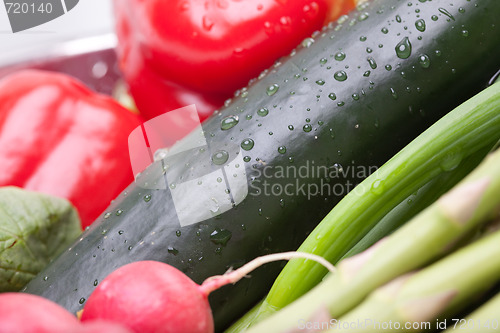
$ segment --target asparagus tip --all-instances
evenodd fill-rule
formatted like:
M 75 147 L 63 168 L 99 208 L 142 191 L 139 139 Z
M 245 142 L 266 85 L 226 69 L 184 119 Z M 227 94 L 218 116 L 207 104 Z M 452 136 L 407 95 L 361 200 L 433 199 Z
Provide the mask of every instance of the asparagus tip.
M 378 297 L 385 299 L 393 299 L 399 294 L 400 290 L 404 285 L 406 281 L 412 277 L 412 276 L 416 273 L 412 272 L 410 273 L 404 274 L 400 276 L 389 282 L 375 291 Z
M 350 281 L 357 273 L 372 257 L 378 247 L 385 242 L 386 238 L 384 238 L 379 241 L 366 250 L 349 258 L 345 259 L 338 264 L 338 270 L 342 278 L 346 281 Z
M 456 187 L 439 199 L 439 203 L 447 217 L 459 224 L 464 225 L 469 221 L 476 210 L 484 193 L 491 181 L 490 177 L 486 177 L 470 182 L 468 182 Z
M 407 320 L 414 322 L 421 322 L 428 321 L 436 317 L 443 312 L 458 293 L 456 290 L 449 290 L 440 293 L 413 299 L 405 303 L 401 307 L 401 311 Z

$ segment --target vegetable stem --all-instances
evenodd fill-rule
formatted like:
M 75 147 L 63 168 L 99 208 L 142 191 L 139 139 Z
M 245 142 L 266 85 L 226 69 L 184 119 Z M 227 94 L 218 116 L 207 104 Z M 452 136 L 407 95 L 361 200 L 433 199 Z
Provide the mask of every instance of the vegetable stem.
M 243 278 L 248 276 L 248 274 L 264 264 L 281 260 L 288 260 L 296 258 L 301 258 L 314 261 L 324 266 L 330 273 L 334 273 L 337 269 L 332 264 L 323 258 L 314 254 L 290 251 L 289 252 L 277 253 L 267 255 L 258 257 L 236 270 L 229 269 L 225 274 L 209 277 L 201 284 L 200 288 L 203 293 L 207 295 L 225 285 L 230 284 L 234 284 Z

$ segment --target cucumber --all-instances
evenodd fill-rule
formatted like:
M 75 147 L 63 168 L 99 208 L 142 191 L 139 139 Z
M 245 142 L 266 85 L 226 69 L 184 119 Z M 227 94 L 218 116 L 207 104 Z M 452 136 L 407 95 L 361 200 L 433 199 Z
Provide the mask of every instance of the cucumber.
M 178 143 L 188 151 L 155 162 L 117 198 L 83 236 L 27 285 L 24 291 L 51 299 L 73 312 L 79 311 L 97 284 L 114 269 L 130 262 L 147 259 L 166 262 L 180 269 L 198 283 L 266 253 L 296 249 L 314 227 L 347 192 L 443 115 L 481 90 L 500 66 L 499 24 L 500 0 L 424 1 L 373 0 L 305 41 L 302 45 L 235 94 L 234 99 L 202 125 L 207 146 L 194 149 L 188 140 Z M 263 297 L 282 267 L 281 263 L 265 265 L 253 273 L 251 278 L 215 292 L 210 299 L 218 331 L 223 328 Z M 209 200 L 208 189 L 219 195 L 218 183 L 230 188 L 225 201 Z

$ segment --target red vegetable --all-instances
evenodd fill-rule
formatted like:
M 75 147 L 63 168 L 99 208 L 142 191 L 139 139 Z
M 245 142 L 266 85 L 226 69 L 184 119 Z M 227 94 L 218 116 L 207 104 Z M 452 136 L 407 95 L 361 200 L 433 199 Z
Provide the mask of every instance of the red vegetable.
M 129 329 L 117 323 L 99 320 L 93 321 L 89 321 L 83 324 L 75 316 L 59 305 L 42 297 L 35 295 L 20 293 L 2 293 L 0 296 L 0 333 L 104 333 L 132 333 Z
M 23 71 L 4 78 L 0 82 L 0 186 L 13 185 L 66 198 L 76 206 L 82 221 L 82 228 L 90 225 L 118 194 L 133 180 L 128 151 L 128 136 L 141 122 L 138 117 L 122 107 L 109 97 L 92 92 L 79 82 L 68 76 L 51 72 L 33 71 Z
M 19 293 L 2 293 L 0 296 L 0 333 L 66 333 L 71 332 L 74 328 L 80 326 L 77 318 L 60 306 L 44 298 L 34 295 Z
M 302 40 L 321 28 L 328 20 L 335 18 L 354 6 L 353 0 L 254 0 L 240 1 L 218 0 L 180 0 L 174 1 L 152 0 L 114 0 L 118 39 L 118 54 L 121 68 L 139 109 L 146 119 L 189 104 L 196 104 L 203 120 L 217 107 L 236 90 L 244 86 L 278 58 L 286 54 Z
M 99 320 L 95 320 L 93 321 L 89 321 L 82 323 L 77 327 L 73 329 L 70 333 L 132 333 L 131 330 L 118 323 Z
M 298 257 L 318 261 L 331 271 L 335 269 L 332 265 L 322 258 L 309 253 L 286 252 L 259 257 L 238 269 L 219 276 L 210 277 L 199 286 L 179 270 L 165 263 L 153 261 L 139 261 L 122 266 L 106 277 L 97 287 L 86 302 L 81 318 L 82 322 L 99 319 L 119 322 L 138 333 L 164 332 L 169 333 L 211 333 L 215 330 L 211 311 L 208 300 L 209 293 L 225 285 L 236 282 L 264 263 Z
M 150 261 L 140 261 L 123 266 L 109 275 L 98 286 L 86 302 L 83 313 L 81 318 L 82 322 L 93 319 L 103 319 L 120 322 L 130 328 L 135 332 L 188 332 L 192 333 L 213 332 L 213 321 L 206 293 L 202 293 L 200 287 L 181 272 L 172 266 L 160 262 Z
M 144 119 L 149 119 L 167 112 L 181 108 L 190 105 L 195 104 L 201 121 L 209 117 L 215 109 L 219 108 L 227 97 L 226 95 L 203 93 L 185 87 L 164 78 L 157 73 L 152 69 L 142 66 L 137 67 L 137 72 L 133 72 L 134 66 L 129 67 L 125 63 L 126 68 L 124 71 L 128 81 L 129 90 L 133 96 L 134 101 Z

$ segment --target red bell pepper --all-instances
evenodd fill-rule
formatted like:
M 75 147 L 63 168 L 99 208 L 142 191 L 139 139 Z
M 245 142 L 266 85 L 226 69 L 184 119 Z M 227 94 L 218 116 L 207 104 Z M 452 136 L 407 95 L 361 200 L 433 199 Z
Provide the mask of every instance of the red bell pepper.
M 18 72 L 0 80 L 0 186 L 13 185 L 66 198 L 72 202 L 79 212 L 83 227 L 90 225 L 118 194 L 133 181 L 128 151 L 128 137 L 132 130 L 141 124 L 139 117 L 122 107 L 109 97 L 95 93 L 71 77 L 58 73 L 29 70 Z
M 244 86 L 277 59 L 286 54 L 304 39 L 320 28 L 328 21 L 354 8 L 354 0 L 248 0 L 244 1 L 226 0 L 147 0 L 114 0 L 116 29 L 119 40 L 117 51 L 121 68 L 139 110 L 147 119 L 189 104 L 196 104 L 202 121 L 238 89 Z

